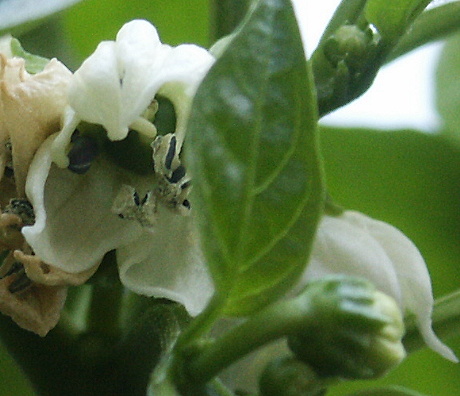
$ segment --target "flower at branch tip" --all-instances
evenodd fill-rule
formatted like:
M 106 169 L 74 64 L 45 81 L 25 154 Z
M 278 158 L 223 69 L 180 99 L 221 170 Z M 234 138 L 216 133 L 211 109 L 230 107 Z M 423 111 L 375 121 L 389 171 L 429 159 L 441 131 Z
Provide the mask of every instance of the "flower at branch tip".
M 404 327 L 401 311 L 392 298 L 375 289 L 373 284 L 358 278 L 334 275 L 311 283 L 305 288 L 305 296 L 315 319 L 315 325 L 288 337 L 289 348 L 295 353 L 296 357 L 310 366 L 322 377 L 336 377 L 350 379 L 361 379 L 378 378 L 399 364 L 406 355 L 402 342 Z
M 318 230 L 309 265 L 301 280 L 301 284 L 332 274 L 342 274 L 364 278 L 376 285 L 377 289 L 394 298 L 405 315 L 413 315 L 418 328 L 428 346 L 435 351 L 455 363 L 457 359 L 452 351 L 440 341 L 432 329 L 432 323 L 431 318 L 433 306 L 433 299 L 430 277 L 424 260 L 417 248 L 402 232 L 387 223 L 373 219 L 361 213 L 353 211 L 346 211 L 341 215 L 336 217 L 332 216 L 324 216 Z
M 155 138 L 157 131 L 151 120 L 145 118 L 143 114 L 158 94 L 170 100 L 174 106 L 177 122 L 175 134 L 180 147 L 184 137 L 186 123 L 190 109 L 191 101 L 197 87 L 215 59 L 204 49 L 195 45 L 185 44 L 174 47 L 161 43 L 155 27 L 145 20 L 134 20 L 124 25 L 117 34 L 116 41 L 105 41 L 100 43 L 94 53 L 87 58 L 75 73 L 69 87 L 69 101 L 71 109 L 63 129 L 54 144 L 53 159 L 59 166 L 64 167 L 68 165 L 66 150 L 76 126 L 82 121 L 103 125 L 110 140 L 117 141 L 127 137 L 129 130 L 135 130 L 148 137 Z
M 64 113 L 62 130 L 43 143 L 35 157 L 28 174 L 26 192 L 35 211 L 35 223 L 22 229 L 26 241 L 43 261 L 57 269 L 76 276 L 97 267 L 106 253 L 115 249 L 121 282 L 135 293 L 171 299 L 184 305 L 192 316 L 202 310 L 212 292 L 212 285 L 203 261 L 193 217 L 188 215 L 191 209 L 187 196 L 190 188 L 190 183 L 180 157 L 187 119 L 195 91 L 214 59 L 205 49 L 189 44 L 172 47 L 161 43 L 155 28 L 145 20 L 135 20 L 124 25 L 120 30 L 115 41 L 102 42 L 92 54 L 73 75 L 69 84 L 68 97 L 69 105 Z M 168 99 L 174 109 L 176 122 L 174 131 L 167 133 L 159 128 L 155 115 L 161 110 L 162 102 L 157 96 Z M 115 161 L 124 156 L 135 160 L 147 151 L 145 167 L 133 169 Z M 127 155 L 123 150 L 134 141 L 136 145 Z
M 404 314 L 412 315 L 427 345 L 436 352 L 453 362 L 457 362 L 457 358 L 451 350 L 438 339 L 432 328 L 431 316 L 433 307 L 433 299 L 429 274 L 425 263 L 420 253 L 413 243 L 400 231 L 387 223 L 373 219 L 361 213 L 353 211 L 346 211 L 340 216 L 325 215 L 320 222 L 310 259 L 310 263 L 292 294 L 298 293 L 308 283 L 332 275 L 346 275 L 365 279 L 373 283 L 379 291 L 393 298 Z M 282 356 L 290 356 L 284 339 L 265 347 L 234 365 L 224 373 L 223 380 L 234 389 L 241 389 L 254 392 L 258 388 L 253 378 L 258 378 L 267 363 Z

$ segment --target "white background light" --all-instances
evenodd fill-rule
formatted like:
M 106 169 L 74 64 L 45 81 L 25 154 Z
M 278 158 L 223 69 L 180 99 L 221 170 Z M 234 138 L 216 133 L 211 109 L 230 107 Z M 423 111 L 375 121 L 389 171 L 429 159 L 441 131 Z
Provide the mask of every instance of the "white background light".
M 384 129 L 413 128 L 425 131 L 435 131 L 440 124 L 439 117 L 434 108 L 434 82 L 435 68 L 441 47 L 441 43 L 434 43 L 412 52 L 384 67 L 379 73 L 372 87 L 362 96 L 350 104 L 323 118 L 322 123 L 330 125 L 369 127 Z M 302 29 L 307 41 L 307 50 L 310 55 L 315 48 L 325 26 L 339 3 L 339 0 L 327 0 L 320 2 L 313 0 L 296 0 L 296 7 L 301 16 L 303 23 Z

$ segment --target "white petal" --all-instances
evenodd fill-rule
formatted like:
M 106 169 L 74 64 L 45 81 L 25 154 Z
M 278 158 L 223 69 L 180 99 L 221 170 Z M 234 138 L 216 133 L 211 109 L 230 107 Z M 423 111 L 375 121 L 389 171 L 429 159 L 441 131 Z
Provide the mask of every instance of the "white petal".
M 159 40 L 156 30 L 151 24 L 145 21 L 135 20 L 123 26 L 117 36 L 117 41 L 104 42 L 100 43 L 96 50 L 81 66 L 75 73 L 69 92 L 69 102 L 82 120 L 103 125 L 107 132 L 110 140 L 121 140 L 126 137 L 129 125 L 136 120 L 151 102 L 160 84 L 156 77 L 166 55 L 169 51 L 169 46 L 163 46 Z
M 331 274 L 346 274 L 352 276 L 363 277 L 372 281 L 378 289 L 391 296 L 401 305 L 402 299 L 396 272 L 389 257 L 379 243 L 364 230 L 347 221 L 344 216 L 336 217 L 324 216 L 320 224 L 312 252 L 311 259 L 303 278 L 303 283 L 312 279 L 318 279 Z
M 85 175 L 77 175 L 66 169 L 61 169 L 51 164 L 51 148 L 55 134 L 45 141 L 37 153 L 31 165 L 26 186 L 26 193 L 35 210 L 36 220 L 35 225 L 21 229 L 24 236 L 35 252 L 43 261 L 67 272 L 76 273 L 89 269 L 98 263 L 105 253 L 138 237 L 142 229 L 137 223 L 123 221 L 111 212 L 111 205 L 120 185 L 124 183 L 128 184 L 133 182 L 114 170 L 114 166 L 102 160 L 96 160 Z
M 355 219 L 358 224 L 360 223 L 376 240 L 378 240 L 389 256 L 394 265 L 395 270 L 397 274 L 403 299 L 403 307 L 405 311 L 414 314 L 420 331 L 427 345 L 432 349 L 451 361 L 458 361 L 454 354 L 447 346 L 442 343 L 432 330 L 432 323 L 431 319 L 433 304 L 433 300 L 430 276 L 424 260 L 417 248 L 403 233 L 394 227 L 386 223 L 372 219 L 355 212 L 349 212 L 348 217 L 350 220 Z
M 170 52 L 161 70 L 161 75 L 157 76 L 160 86 L 159 93 L 169 99 L 173 104 L 175 109 L 177 120 L 176 131 L 175 131 L 179 148 L 184 140 L 186 126 L 194 94 L 200 83 L 212 65 L 215 59 L 209 52 L 197 46 L 189 44 L 185 44 L 174 48 Z
M 114 42 L 103 42 L 98 45 L 96 50 L 89 58 L 85 60 L 80 68 L 75 72 L 69 88 L 69 103 L 81 119 L 88 122 L 103 125 L 107 130 L 112 138 L 122 139 L 128 134 L 128 125 L 121 125 L 121 115 L 123 108 L 121 93 L 119 68 L 116 49 Z
M 428 346 L 449 360 L 458 361 L 452 351 L 439 340 L 433 331 L 431 319 L 433 301 L 430 277 L 423 258 L 417 248 L 401 231 L 386 223 L 368 217 L 358 212 L 347 211 L 338 217 L 326 216 L 322 219 L 314 246 L 311 261 L 302 279 L 302 284 L 312 279 L 317 279 L 328 274 L 344 274 L 366 278 L 375 284 L 379 290 L 395 298 L 403 311 L 414 314 L 418 327 Z
M 137 293 L 149 296 L 163 297 L 183 304 L 191 315 L 197 315 L 205 306 L 213 291 L 212 283 L 206 269 L 192 222 L 191 216 L 181 216 L 160 207 L 157 222 L 153 232 L 145 232 L 143 236 L 132 244 L 117 250 L 120 277 L 125 286 Z

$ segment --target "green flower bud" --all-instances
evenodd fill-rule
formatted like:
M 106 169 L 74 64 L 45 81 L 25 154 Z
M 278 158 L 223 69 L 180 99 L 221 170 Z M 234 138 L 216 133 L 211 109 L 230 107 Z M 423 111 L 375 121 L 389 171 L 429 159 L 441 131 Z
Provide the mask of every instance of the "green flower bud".
M 364 280 L 347 277 L 329 277 L 310 284 L 305 291 L 312 306 L 312 314 L 317 323 L 303 333 L 288 337 L 289 346 L 298 358 L 309 365 L 322 377 L 339 377 L 351 379 L 375 378 L 381 376 L 401 362 L 405 355 L 405 351 L 401 341 L 404 331 L 402 315 L 395 301 L 390 297 L 376 290 L 372 284 Z
M 268 364 L 262 373 L 259 382 L 260 392 L 261 396 L 315 396 L 323 394 L 324 388 L 322 381 L 318 377 L 316 373 L 308 366 L 302 362 L 292 357 L 285 357 L 274 360 Z
M 324 53 L 331 63 L 335 65 L 344 60 L 348 67 L 353 70 L 357 71 L 365 65 L 367 61 L 375 52 L 376 45 L 379 40 L 378 35 L 369 29 L 364 31 L 354 25 L 343 25 L 324 43 Z

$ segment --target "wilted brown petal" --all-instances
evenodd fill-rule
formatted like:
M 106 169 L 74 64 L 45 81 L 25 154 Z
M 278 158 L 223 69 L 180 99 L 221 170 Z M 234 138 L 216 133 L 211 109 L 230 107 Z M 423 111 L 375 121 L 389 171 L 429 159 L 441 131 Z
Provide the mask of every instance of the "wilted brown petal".
M 28 278 L 34 282 L 49 286 L 77 286 L 84 283 L 95 273 L 99 266 L 99 264 L 85 271 L 74 274 L 66 272 L 45 263 L 37 256 L 25 254 L 21 250 L 16 250 L 13 254 L 15 260 L 23 265 Z
M 9 289 L 11 284 L 15 281 L 14 275 L 0 280 L 0 311 L 4 314 L 10 316 L 20 327 L 33 332 L 43 337 L 58 323 L 61 311 L 64 305 L 67 293 L 67 287 L 57 287 L 34 284 L 29 288 L 21 293 L 11 293 Z
M 6 141 L 10 140 L 12 147 L 12 157 L 18 197 L 25 197 L 24 189 L 28 168 L 36 151 L 43 141 L 51 134 L 60 130 L 60 122 L 64 109 L 67 104 L 67 87 L 71 77 L 71 72 L 61 63 L 55 59 L 51 60 L 42 72 L 30 76 L 25 69 L 23 58 L 6 58 L 0 54 L 0 115 L 3 121 L 0 125 L 0 157 L 4 156 L 3 152 Z

